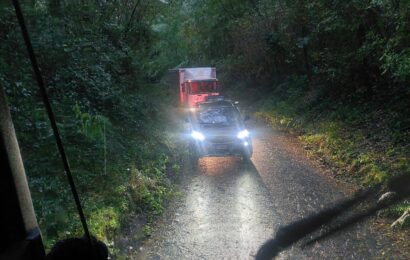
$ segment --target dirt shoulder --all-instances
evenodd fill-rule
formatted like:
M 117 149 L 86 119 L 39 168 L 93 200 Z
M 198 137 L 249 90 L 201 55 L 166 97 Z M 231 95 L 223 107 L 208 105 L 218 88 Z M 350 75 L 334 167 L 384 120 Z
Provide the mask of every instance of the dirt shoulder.
M 318 153 L 312 153 L 312 147 L 308 147 L 304 141 L 299 138 L 299 134 L 296 132 L 281 131 L 270 128 L 268 131 L 274 133 L 274 145 L 279 147 L 289 155 L 291 155 L 294 161 L 300 162 L 303 164 L 309 164 L 311 168 L 315 169 L 316 173 L 320 174 L 347 196 L 351 196 L 360 189 L 363 188 L 357 178 L 341 173 L 341 169 L 332 164 L 325 158 L 321 157 Z M 394 219 L 390 217 L 386 217 L 386 210 L 380 212 L 366 221 L 367 228 L 377 237 L 384 237 L 391 242 L 391 248 L 388 248 L 388 242 L 386 245 L 386 251 L 382 250 L 380 255 L 374 257 L 379 258 L 394 257 L 392 258 L 410 259 L 410 230 L 407 228 L 392 228 L 391 224 Z M 361 206 L 364 208 L 368 206 L 369 201 L 365 201 Z M 376 198 L 369 202 L 373 203 Z M 259 124 L 265 124 L 259 121 Z M 384 242 L 376 242 L 380 244 Z

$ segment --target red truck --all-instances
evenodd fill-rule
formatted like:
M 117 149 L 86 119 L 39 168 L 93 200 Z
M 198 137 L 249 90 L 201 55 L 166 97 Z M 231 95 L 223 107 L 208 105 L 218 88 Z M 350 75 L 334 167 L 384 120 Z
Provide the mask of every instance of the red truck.
M 198 103 L 206 101 L 207 97 L 212 96 L 216 96 L 220 95 L 220 86 L 218 81 L 216 77 L 216 69 L 211 67 L 198 67 L 196 68 L 181 68 L 171 71 L 177 73 L 179 88 L 179 102 L 180 106 L 184 107 L 193 108 L 198 106 Z

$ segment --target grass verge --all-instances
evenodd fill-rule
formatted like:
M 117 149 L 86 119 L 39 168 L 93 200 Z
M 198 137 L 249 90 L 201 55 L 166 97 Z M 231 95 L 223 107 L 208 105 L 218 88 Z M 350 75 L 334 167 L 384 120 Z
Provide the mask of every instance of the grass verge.
M 273 102 L 256 112 L 255 116 L 277 130 L 286 131 L 296 135 L 304 145 L 307 153 L 333 169 L 338 176 L 365 186 L 385 182 L 391 177 L 398 174 L 410 174 L 410 160 L 409 131 L 404 131 L 400 128 L 400 124 L 392 124 L 392 118 L 396 118 L 394 111 L 381 108 L 376 110 L 372 106 L 357 108 L 340 104 L 326 104 L 319 107 L 307 103 L 306 98 L 310 96 L 297 94 L 280 101 Z M 387 215 L 395 218 L 399 217 L 410 208 L 410 201 L 405 201 L 386 211 Z M 409 226 L 408 220 L 401 226 Z

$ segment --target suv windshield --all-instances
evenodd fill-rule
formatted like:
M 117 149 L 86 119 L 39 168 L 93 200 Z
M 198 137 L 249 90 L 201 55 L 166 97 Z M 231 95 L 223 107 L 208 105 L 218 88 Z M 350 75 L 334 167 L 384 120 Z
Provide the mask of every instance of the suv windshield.
M 203 108 L 198 112 L 197 119 L 200 124 L 207 125 L 220 125 L 229 126 L 233 124 L 234 123 L 236 119 L 236 115 L 235 110 L 231 107 L 205 107 L 207 108 Z

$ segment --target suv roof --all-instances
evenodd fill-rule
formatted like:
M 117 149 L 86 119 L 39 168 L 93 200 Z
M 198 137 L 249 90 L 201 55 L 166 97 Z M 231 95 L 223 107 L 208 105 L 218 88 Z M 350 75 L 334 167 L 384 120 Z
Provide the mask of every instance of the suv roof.
M 204 106 L 204 105 L 210 107 L 219 107 L 223 106 L 228 107 L 235 107 L 234 103 L 232 101 L 228 100 L 217 100 L 215 101 L 211 101 L 201 102 L 199 105 L 199 107 Z
M 219 101 L 225 100 L 225 97 L 221 95 L 210 95 L 212 96 L 207 96 L 204 101 L 204 102 Z

